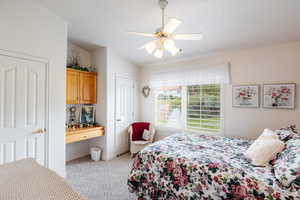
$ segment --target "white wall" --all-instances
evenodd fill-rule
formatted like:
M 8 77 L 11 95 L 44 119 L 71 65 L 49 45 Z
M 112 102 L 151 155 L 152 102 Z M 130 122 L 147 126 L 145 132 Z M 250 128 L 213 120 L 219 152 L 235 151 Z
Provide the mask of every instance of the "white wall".
M 154 71 L 164 68 L 184 67 L 191 64 L 199 63 L 199 66 L 204 65 L 211 65 L 229 62 L 231 63 L 232 84 L 252 84 L 275 83 L 297 83 L 300 88 L 300 81 L 299 77 L 300 71 L 300 42 L 283 44 L 261 48 L 249 49 L 231 52 L 227 52 L 212 56 L 200 58 L 193 60 L 181 62 L 157 65 L 147 66 L 143 67 L 141 74 L 141 81 L 140 88 L 149 84 L 149 75 Z M 232 108 L 232 86 L 228 85 L 224 87 L 225 99 L 224 106 L 225 110 L 225 135 L 229 137 L 234 137 L 250 139 L 254 139 L 261 133 L 263 129 L 267 127 L 275 129 L 290 124 L 297 124 L 300 128 L 300 92 L 297 88 L 296 110 L 283 110 L 265 109 L 261 108 L 257 109 Z M 154 122 L 154 102 L 153 93 L 150 97 L 146 99 L 140 95 L 140 101 L 141 119 L 147 121 Z M 159 129 L 157 135 L 159 139 L 177 131 L 166 129 Z
M 49 121 L 50 125 L 49 133 L 50 139 L 50 148 L 49 167 L 64 177 L 65 173 L 65 108 L 66 104 L 65 89 L 65 75 L 67 44 L 67 25 L 63 20 L 44 8 L 29 0 L 25 1 L 11 0 L 1 0 L 0 5 L 0 21 L 1 27 L 0 48 L 3 49 L 27 54 L 49 60 L 49 81 L 50 85 L 49 92 L 50 99 L 49 100 L 50 117 Z
M 90 154 L 90 147 L 89 149 L 90 140 L 86 140 L 84 141 L 68 144 L 66 146 L 66 160 L 67 162 L 75 159 L 83 157 Z
M 114 124 L 115 102 L 115 74 L 124 75 L 130 77 L 137 81 L 137 85 L 138 83 L 139 67 L 129 62 L 125 59 L 120 56 L 111 49 L 109 48 L 100 48 L 92 53 L 92 64 L 97 66 L 98 73 L 98 78 L 100 78 L 100 82 L 98 79 L 98 100 L 96 118 L 97 122 L 104 125 L 106 130 L 105 136 L 93 141 L 91 145 L 99 146 L 103 148 L 103 154 L 102 158 L 105 160 L 109 160 L 115 157 L 114 146 L 114 131 L 115 127 Z M 138 114 L 139 113 L 138 108 L 139 94 L 138 87 L 136 87 L 137 91 L 135 91 L 135 108 L 136 114 L 135 118 L 137 121 L 139 117 Z
M 105 126 L 105 133 L 106 132 L 107 124 L 107 92 L 107 48 L 103 47 L 99 47 L 98 49 L 92 52 L 92 63 L 97 69 L 98 74 L 97 87 L 97 95 L 96 116 L 96 122 L 100 124 L 101 125 Z M 106 148 L 106 138 L 107 132 L 105 136 L 94 139 L 90 144 L 92 146 L 97 146 L 103 148 L 102 159 L 106 160 L 107 155 L 105 154 L 107 153 Z
M 89 67 L 93 64 L 91 64 L 92 62 L 91 53 L 88 51 L 82 48 L 81 47 L 70 42 L 68 42 L 67 60 L 67 64 L 70 65 L 72 61 L 71 57 L 74 56 L 78 56 L 79 58 L 78 63 L 80 66 Z
M 107 107 L 107 127 L 106 131 L 107 135 L 107 149 L 106 147 L 107 155 L 107 159 L 111 159 L 115 157 L 114 146 L 115 136 L 114 138 L 115 128 L 115 121 L 114 123 L 115 117 L 115 76 L 120 75 L 129 77 L 136 81 L 137 86 L 139 82 L 139 72 L 140 68 L 136 65 L 135 65 L 124 59 L 111 49 L 108 49 L 108 77 L 107 81 L 108 85 L 107 96 L 108 97 L 107 102 L 108 102 Z M 134 118 L 136 122 L 139 118 L 138 110 L 139 108 L 139 94 L 138 87 L 135 87 L 136 91 L 135 90 L 134 104 L 135 114 Z

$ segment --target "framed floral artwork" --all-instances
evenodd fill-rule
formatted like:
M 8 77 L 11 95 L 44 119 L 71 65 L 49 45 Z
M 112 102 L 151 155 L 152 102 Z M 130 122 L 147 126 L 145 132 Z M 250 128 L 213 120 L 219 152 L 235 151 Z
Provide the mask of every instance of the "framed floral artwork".
M 295 107 L 295 100 L 296 84 L 294 83 L 288 83 L 286 84 L 264 84 L 263 87 L 263 107 L 266 108 L 285 109 L 294 109 Z
M 232 87 L 232 101 L 233 107 L 248 108 L 258 108 L 259 106 L 260 86 L 258 85 L 236 85 Z

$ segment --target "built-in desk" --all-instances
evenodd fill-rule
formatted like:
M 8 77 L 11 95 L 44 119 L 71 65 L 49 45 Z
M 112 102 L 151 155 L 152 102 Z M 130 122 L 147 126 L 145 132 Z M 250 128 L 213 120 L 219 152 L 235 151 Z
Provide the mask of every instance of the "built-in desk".
M 66 144 L 77 142 L 94 138 L 102 136 L 104 136 L 105 132 L 104 131 L 104 127 L 89 127 L 85 128 L 81 128 L 71 129 L 71 128 L 67 130 L 66 139 Z

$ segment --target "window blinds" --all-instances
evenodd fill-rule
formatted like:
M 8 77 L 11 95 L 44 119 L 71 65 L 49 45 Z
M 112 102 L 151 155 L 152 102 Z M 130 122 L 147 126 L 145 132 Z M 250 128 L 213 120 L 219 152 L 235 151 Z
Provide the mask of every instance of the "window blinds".
M 186 127 L 187 130 L 193 130 L 203 132 L 219 132 L 220 130 L 221 105 L 220 104 L 220 85 L 216 84 L 212 84 L 208 85 L 201 85 L 187 86 L 187 104 Z

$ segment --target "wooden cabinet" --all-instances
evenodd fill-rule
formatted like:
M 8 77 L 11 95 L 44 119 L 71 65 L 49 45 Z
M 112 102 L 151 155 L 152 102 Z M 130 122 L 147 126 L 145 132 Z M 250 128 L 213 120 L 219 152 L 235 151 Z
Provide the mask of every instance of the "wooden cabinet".
M 93 72 L 87 72 L 71 69 L 67 69 L 67 86 L 66 90 L 67 96 L 67 104 L 96 104 L 97 102 L 97 73 Z
M 80 77 L 78 72 L 76 71 L 67 70 L 67 104 L 78 104 L 79 102 L 79 77 Z
M 97 91 L 97 77 L 93 72 L 92 74 L 88 73 L 80 73 L 80 94 L 80 103 L 83 104 L 96 104 L 97 102 L 97 95 L 96 97 Z
M 69 130 L 67 131 L 66 140 L 66 144 L 77 142 L 94 138 L 102 136 L 104 136 L 104 127 L 93 127 L 89 128 L 78 128 L 74 130 Z

